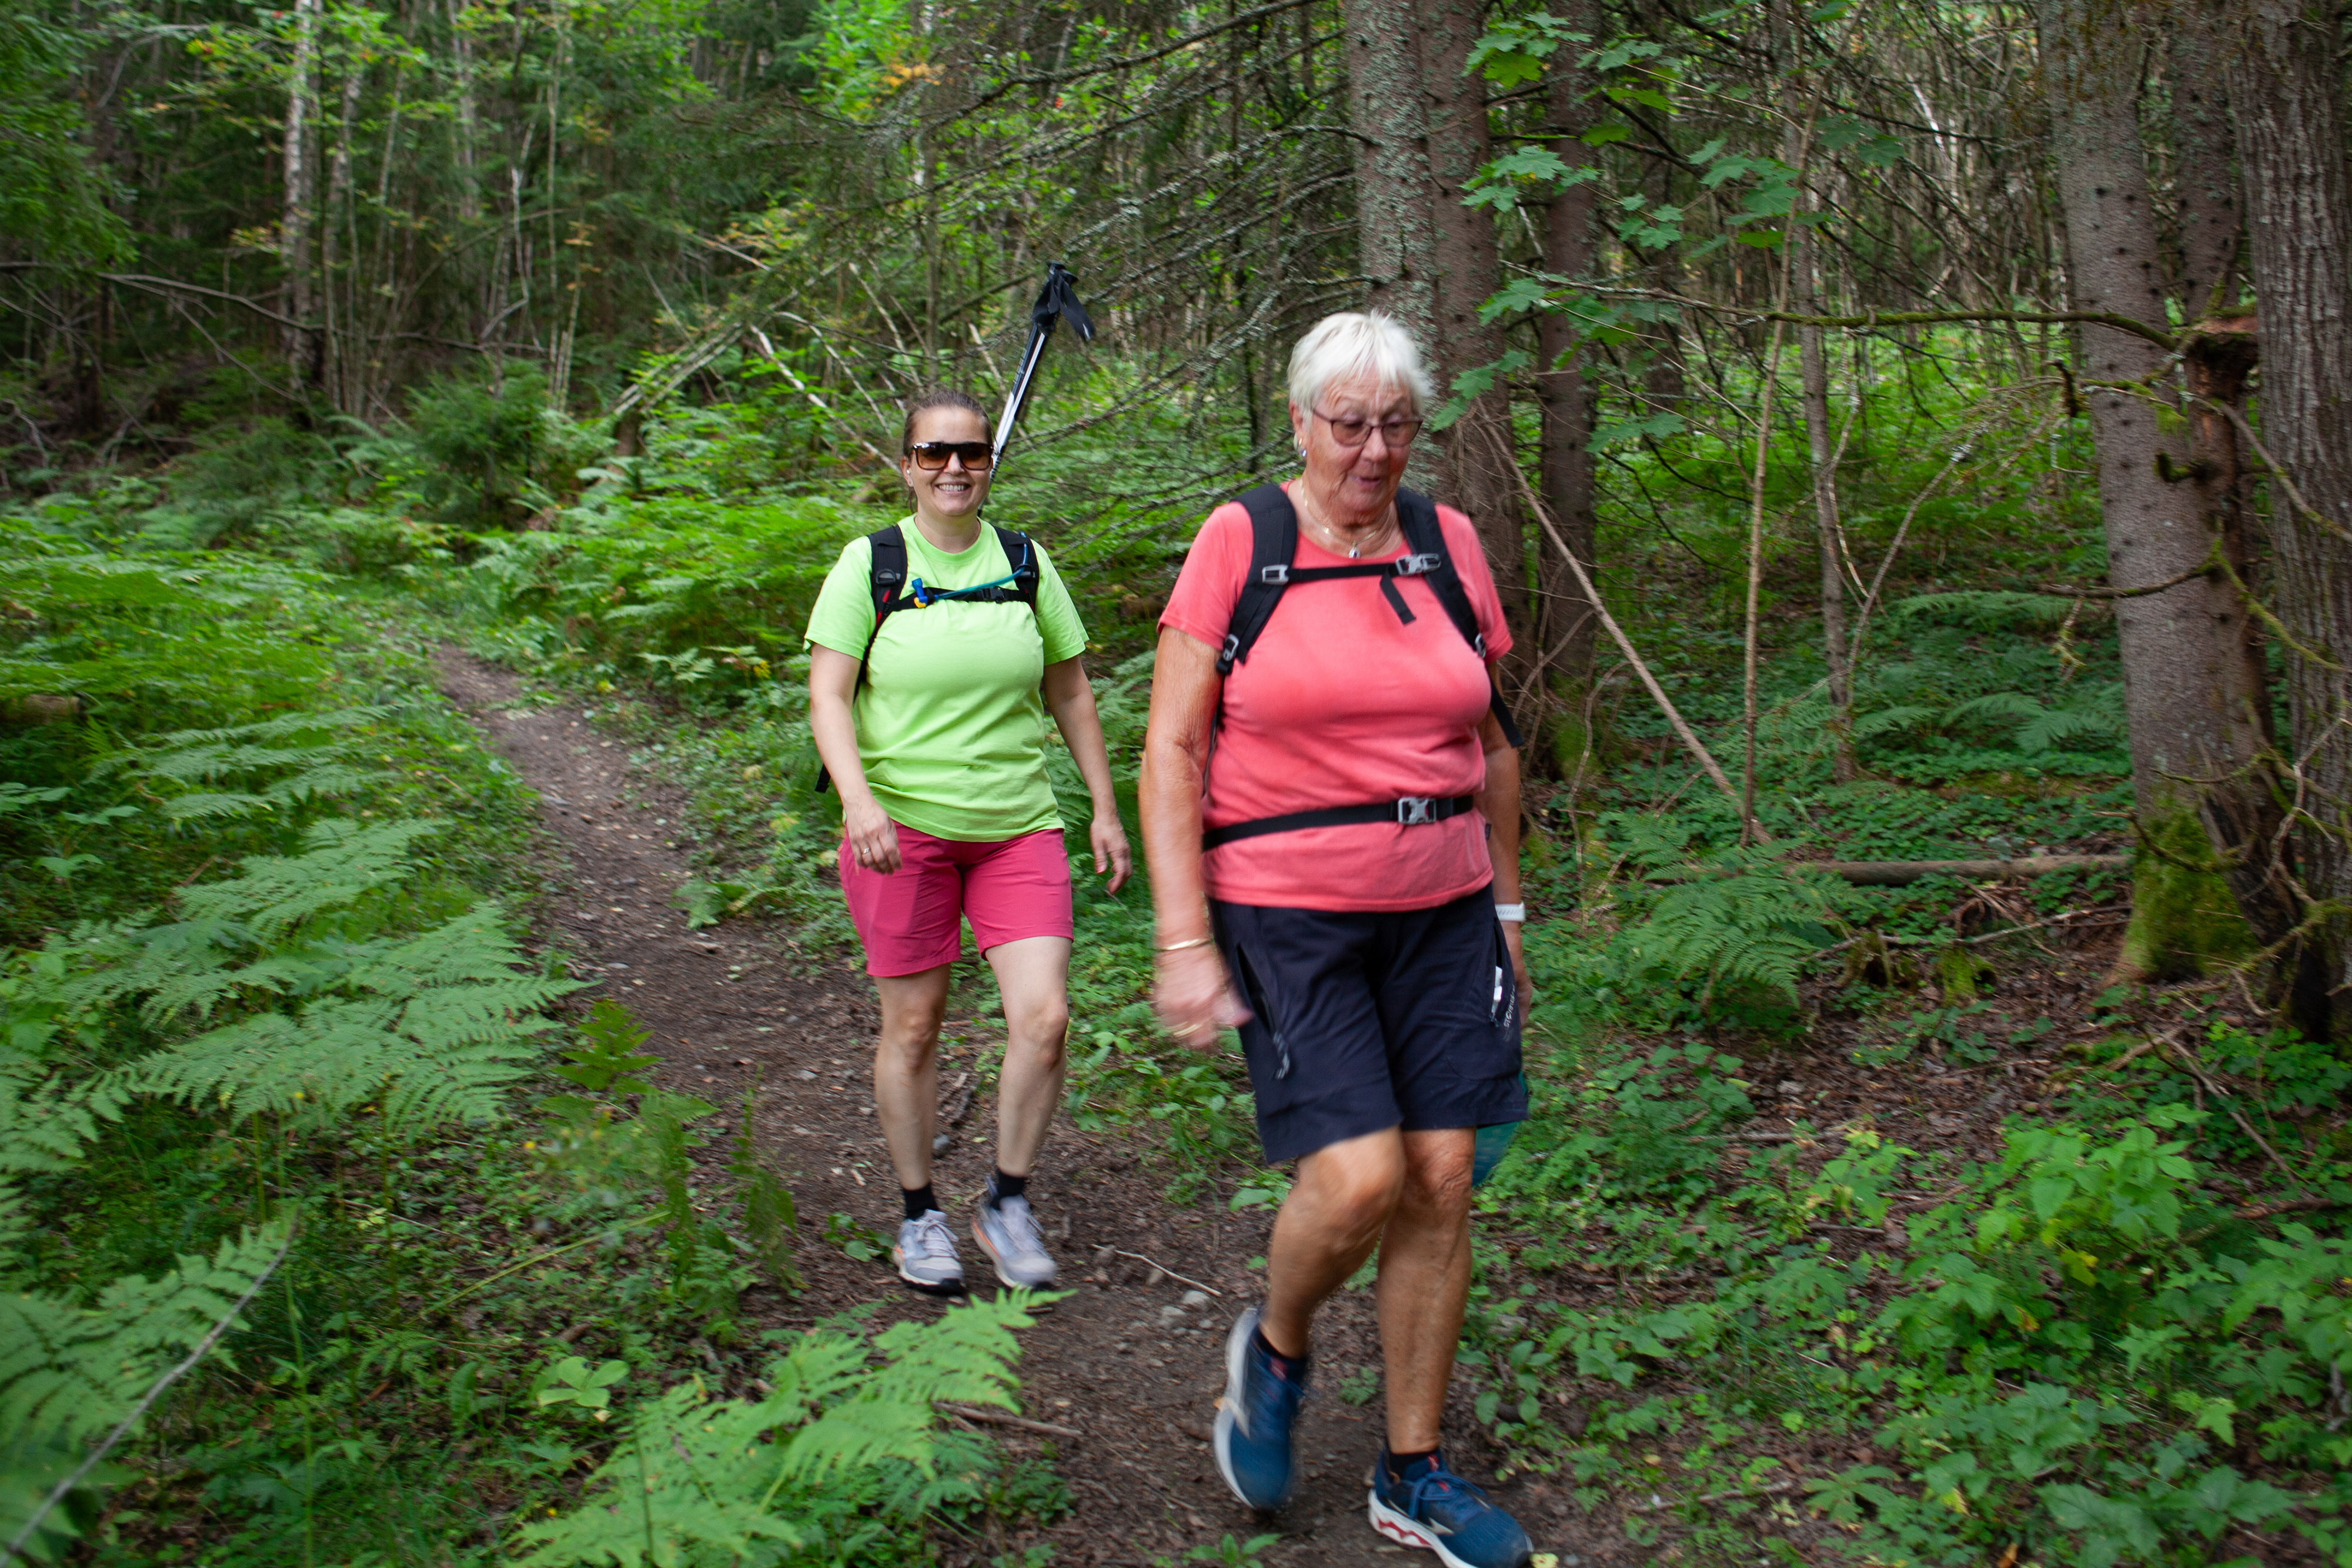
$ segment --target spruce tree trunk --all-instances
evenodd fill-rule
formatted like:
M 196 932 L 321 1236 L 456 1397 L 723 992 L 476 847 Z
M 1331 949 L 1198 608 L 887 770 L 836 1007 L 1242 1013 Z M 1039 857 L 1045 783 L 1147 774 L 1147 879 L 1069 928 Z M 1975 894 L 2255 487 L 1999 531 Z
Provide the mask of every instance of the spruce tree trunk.
M 1594 469 L 1591 443 L 1594 416 L 1592 398 L 1577 359 L 1580 348 L 1569 320 L 1549 313 L 1538 319 L 1539 361 L 1536 381 L 1540 423 L 1540 478 L 1547 510 L 1566 542 L 1591 573 L 1598 573 Z M 1548 745 L 1554 765 L 1563 777 L 1574 778 L 1591 744 L 1591 684 L 1599 617 L 1549 534 L 1538 534 L 1539 599 L 1533 620 L 1554 708 L 1548 726 Z M 1544 270 L 1567 278 L 1583 275 L 1594 265 L 1594 187 L 1571 183 L 1551 199 L 1546 210 Z M 1549 126 L 1563 132 L 1553 151 L 1572 169 L 1589 164 L 1591 152 L 1577 137 L 1591 120 L 1589 74 L 1564 61 L 1556 63 L 1549 82 Z M 1570 26 L 1589 33 L 1599 29 L 1591 0 L 1578 0 L 1563 16 Z
M 2174 153 L 2174 199 L 2178 256 L 2174 292 L 2185 323 L 2196 323 L 2237 303 L 2238 260 L 2244 243 L 2244 221 L 2226 91 L 2226 40 L 2204 0 L 2185 0 L 2173 8 L 2170 43 L 2171 128 Z
M 1509 348 L 1504 329 L 1480 321 L 1480 308 L 1501 287 L 1500 267 L 1491 208 L 1465 205 L 1462 194 L 1491 155 L 1485 78 L 1465 67 L 1485 26 L 1483 0 L 1423 0 L 1418 7 L 1422 78 L 1428 111 L 1429 195 L 1434 253 L 1435 370 L 1444 393 L 1461 372 L 1495 363 Z M 1515 642 L 1505 688 L 1518 691 L 1537 655 L 1529 624 L 1524 516 L 1520 504 L 1509 383 L 1500 376 L 1443 435 L 1453 501 L 1476 523 Z
M 2248 711 L 2237 599 L 2219 572 L 2207 572 L 2158 593 L 2116 600 L 2138 837 L 2133 915 L 2118 977 L 2147 978 L 2198 972 L 2207 959 L 2243 947 L 2244 929 L 2216 871 L 2199 813 L 2202 792 L 2194 782 L 2250 766 L 2255 758 L 2230 716 Z M 2159 246 L 2138 114 L 2141 14 L 2124 0 L 2042 0 L 2039 16 L 2043 78 L 2052 118 L 2052 151 L 2065 223 L 2071 302 L 2075 310 L 2112 312 L 2159 326 L 2167 320 Z M 2093 422 L 2109 580 L 2118 589 L 2146 588 L 2191 572 L 2209 557 L 2213 543 L 2191 472 L 2186 423 L 2139 394 L 2087 388 L 2083 395 Z M 2081 375 L 2085 382 L 2150 382 L 2150 393 L 2168 400 L 2165 351 L 2142 337 L 2089 323 L 2082 328 Z
M 1370 279 L 1369 306 L 1396 317 L 1410 329 L 1434 363 L 1436 344 L 1434 238 L 1432 230 L 1430 171 L 1415 21 L 1410 0 L 1347 0 L 1343 7 L 1351 127 L 1358 133 L 1356 197 L 1360 266 Z
M 2263 322 L 2263 442 L 2294 489 L 2274 478 L 2271 487 L 2276 612 L 2285 629 L 2288 706 L 2294 731 L 2295 870 L 2312 907 L 2305 947 L 2314 966 L 2296 1009 L 2307 1032 L 2352 1037 L 2352 851 L 2346 846 L 2346 801 L 2352 797 L 2352 550 L 2344 535 L 2352 519 L 2352 180 L 2347 180 L 2337 5 L 2331 0 L 2235 0 L 2219 12 L 2235 20 L 2229 85 L 2243 175 L 2252 277 Z

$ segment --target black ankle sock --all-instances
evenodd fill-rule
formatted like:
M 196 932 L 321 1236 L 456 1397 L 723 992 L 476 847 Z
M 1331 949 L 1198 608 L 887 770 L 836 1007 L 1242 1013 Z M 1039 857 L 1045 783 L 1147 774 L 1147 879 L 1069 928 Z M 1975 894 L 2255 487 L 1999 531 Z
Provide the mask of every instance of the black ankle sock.
M 1284 1377 L 1286 1381 L 1296 1381 L 1304 1376 L 1311 1362 L 1311 1355 L 1287 1356 L 1275 1349 L 1260 1329 L 1253 1329 L 1253 1340 L 1255 1347 L 1269 1358 L 1278 1375 Z
M 920 1219 L 925 1213 L 939 1208 L 932 1184 L 928 1183 L 917 1189 L 902 1189 L 902 1197 L 905 1207 L 905 1218 L 908 1219 Z
M 1388 1451 L 1383 1448 L 1383 1463 L 1387 1475 L 1391 1479 L 1402 1479 L 1408 1469 L 1414 1464 L 1421 1461 L 1435 1462 L 1441 1450 L 1435 1449 L 1401 1454 Z
M 990 1186 L 990 1202 L 997 1202 L 1008 1197 L 1025 1197 L 1026 1176 L 1009 1176 L 1000 1168 L 994 1170 Z

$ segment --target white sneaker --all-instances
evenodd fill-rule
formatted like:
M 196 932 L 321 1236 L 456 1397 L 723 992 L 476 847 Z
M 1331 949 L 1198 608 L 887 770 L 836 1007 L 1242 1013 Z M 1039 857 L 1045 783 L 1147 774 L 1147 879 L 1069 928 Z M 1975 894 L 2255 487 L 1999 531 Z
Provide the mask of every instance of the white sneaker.
M 892 1253 L 900 1279 L 919 1289 L 937 1293 L 957 1293 L 964 1289 L 963 1272 L 947 1215 L 934 1208 L 919 1218 L 903 1220 Z
M 974 1238 L 990 1256 L 1000 1281 L 1007 1287 L 1037 1289 L 1052 1285 L 1056 1276 L 1056 1264 L 1045 1249 L 1026 1197 L 1009 1197 L 997 1201 L 984 1196 L 975 1208 L 972 1228 Z

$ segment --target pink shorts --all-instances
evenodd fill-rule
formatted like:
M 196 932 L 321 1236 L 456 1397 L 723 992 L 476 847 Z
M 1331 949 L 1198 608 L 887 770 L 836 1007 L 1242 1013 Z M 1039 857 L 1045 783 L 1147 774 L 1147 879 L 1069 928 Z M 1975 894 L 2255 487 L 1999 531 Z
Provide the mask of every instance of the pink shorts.
M 895 823 L 902 861 L 898 871 L 887 874 L 858 867 L 845 842 L 838 855 L 839 874 L 850 912 L 868 956 L 866 972 L 877 977 L 905 976 L 951 964 L 961 952 L 961 923 L 968 917 L 980 952 L 1010 941 L 1042 936 L 1072 938 L 1074 928 L 1069 863 L 1062 829 L 1045 829 L 1004 841 L 970 841 L 943 839 Z

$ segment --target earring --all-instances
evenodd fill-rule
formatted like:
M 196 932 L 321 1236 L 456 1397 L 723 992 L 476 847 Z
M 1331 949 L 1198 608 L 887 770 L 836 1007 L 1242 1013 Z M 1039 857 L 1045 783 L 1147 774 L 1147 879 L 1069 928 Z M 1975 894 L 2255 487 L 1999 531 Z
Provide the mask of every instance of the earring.
M 1306 449 L 1303 444 L 1298 444 L 1296 449 L 1297 456 L 1302 459 L 1307 455 Z

